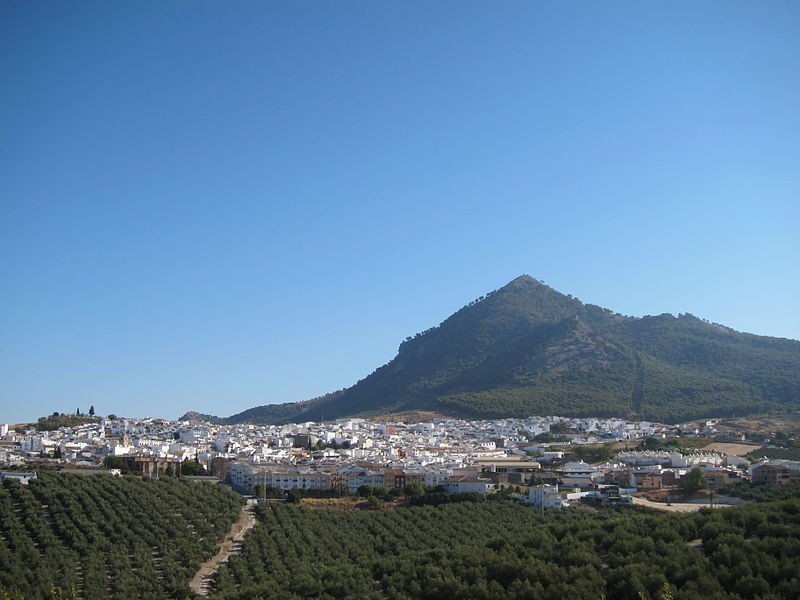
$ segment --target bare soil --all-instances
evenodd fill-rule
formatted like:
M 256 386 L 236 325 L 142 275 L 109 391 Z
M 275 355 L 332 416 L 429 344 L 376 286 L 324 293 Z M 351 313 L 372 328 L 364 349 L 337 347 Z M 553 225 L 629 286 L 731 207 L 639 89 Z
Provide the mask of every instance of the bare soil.
M 715 442 L 702 448 L 702 450 L 718 452 L 726 455 L 730 455 L 742 457 L 749 453 L 761 449 L 762 445 L 755 444 L 739 443 Z
M 366 501 L 362 498 L 343 497 L 341 498 L 305 498 L 301 499 L 301 505 L 310 509 L 329 509 L 352 510 L 360 509 L 366 506 Z
M 790 417 L 783 417 L 763 415 L 763 416 L 756 415 L 756 416 L 723 419 L 718 423 L 717 428 L 721 431 L 731 431 L 749 433 L 755 433 L 773 435 L 779 432 L 794 435 L 800 434 L 800 418 Z
M 641 506 L 665 512 L 696 512 L 703 508 L 709 508 L 709 503 L 705 501 L 672 503 L 654 502 L 643 497 L 633 496 L 633 504 L 637 506 Z M 731 505 L 726 504 L 720 504 L 715 502 L 712 508 L 726 508 Z
M 381 422 L 399 421 L 412 423 L 417 422 L 424 422 L 431 421 L 438 418 L 448 418 L 442 413 L 433 411 L 419 410 L 411 410 L 387 414 L 375 419 Z
M 204 597 L 210 595 L 210 582 L 222 564 L 226 563 L 231 554 L 238 552 L 245 534 L 256 525 L 256 519 L 253 511 L 255 504 L 255 500 L 248 500 L 246 506 L 242 508 L 239 520 L 232 525 L 230 530 L 220 544 L 218 552 L 215 556 L 203 563 L 189 584 L 190 589 L 196 594 Z

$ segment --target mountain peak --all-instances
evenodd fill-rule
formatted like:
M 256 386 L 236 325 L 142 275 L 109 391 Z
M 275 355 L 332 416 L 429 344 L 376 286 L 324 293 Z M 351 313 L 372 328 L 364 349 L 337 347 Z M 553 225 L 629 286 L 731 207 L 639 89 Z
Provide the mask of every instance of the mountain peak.
M 540 281 L 527 274 L 522 274 L 509 282 L 504 288 L 508 287 L 531 286 L 544 286 L 543 282 Z
M 625 318 L 560 292 L 525 273 L 496 290 L 464 306 L 440 324 L 405 340 L 396 357 L 348 389 L 309 402 L 252 409 L 229 419 L 286 422 L 346 416 L 383 414 L 408 410 L 431 410 L 451 416 L 485 417 L 560 414 L 571 416 L 628 416 L 669 421 L 712 416 L 738 415 L 798 405 L 800 388 L 800 343 L 742 334 L 690 318 Z

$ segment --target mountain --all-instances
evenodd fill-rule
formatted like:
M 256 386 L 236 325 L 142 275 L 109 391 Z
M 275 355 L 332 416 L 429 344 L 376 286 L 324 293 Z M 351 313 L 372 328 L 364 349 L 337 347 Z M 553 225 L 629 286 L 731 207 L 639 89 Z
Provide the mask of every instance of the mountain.
M 306 402 L 256 407 L 230 417 L 225 422 L 297 422 L 353 416 L 367 416 L 414 410 L 429 410 L 452 416 L 478 418 L 556 414 L 568 416 L 621 416 L 670 422 L 713 416 L 730 416 L 800 408 L 800 341 L 765 337 L 738 332 L 690 315 L 627 317 L 561 293 L 525 274 L 501 288 L 465 306 L 438 326 L 403 341 L 395 358 L 349 388 Z

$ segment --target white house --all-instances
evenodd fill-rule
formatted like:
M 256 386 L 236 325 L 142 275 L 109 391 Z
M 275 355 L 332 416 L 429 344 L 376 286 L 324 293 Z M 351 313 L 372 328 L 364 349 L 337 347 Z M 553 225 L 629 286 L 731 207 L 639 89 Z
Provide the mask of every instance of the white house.
M 486 496 L 489 491 L 494 488 L 494 484 L 490 480 L 474 478 L 462 476 L 463 477 L 451 477 L 438 482 L 449 493 L 463 493 L 474 492 Z
M 7 479 L 11 479 L 15 480 L 24 485 L 27 485 L 29 481 L 33 479 L 37 479 L 37 474 L 32 472 L 20 472 L 0 471 L 0 480 Z
M 563 508 L 568 506 L 567 502 L 559 491 L 558 486 L 554 487 L 547 484 L 530 487 L 526 503 L 535 507 L 548 508 Z

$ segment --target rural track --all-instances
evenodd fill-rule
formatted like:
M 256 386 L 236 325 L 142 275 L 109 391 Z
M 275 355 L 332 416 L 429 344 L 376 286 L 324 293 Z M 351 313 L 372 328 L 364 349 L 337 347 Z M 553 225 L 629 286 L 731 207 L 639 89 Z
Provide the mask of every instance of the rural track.
M 197 595 L 207 597 L 211 595 L 210 584 L 212 579 L 222 564 L 226 563 L 231 555 L 238 552 L 245 534 L 255 526 L 256 520 L 254 512 L 255 500 L 249 499 L 246 504 L 241 510 L 240 518 L 235 522 L 220 544 L 218 551 L 214 556 L 202 564 L 190 582 L 189 587 Z

